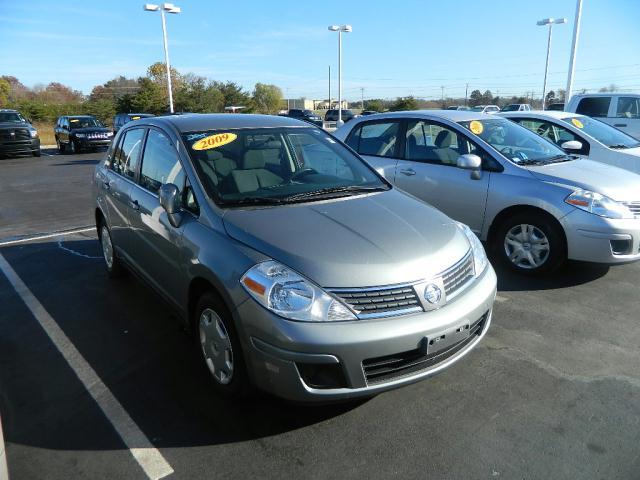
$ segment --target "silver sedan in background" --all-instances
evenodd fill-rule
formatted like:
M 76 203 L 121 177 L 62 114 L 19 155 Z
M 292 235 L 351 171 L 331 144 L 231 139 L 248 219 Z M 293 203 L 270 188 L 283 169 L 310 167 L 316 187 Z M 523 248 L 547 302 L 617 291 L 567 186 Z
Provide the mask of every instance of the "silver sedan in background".
M 553 271 L 569 259 L 610 264 L 617 264 L 640 260 L 640 176 L 615 167 L 569 155 L 553 143 L 504 118 L 472 112 L 442 110 L 438 111 L 411 111 L 382 114 L 357 119 L 335 132 L 335 136 L 344 141 L 389 180 L 402 189 L 430 203 L 451 217 L 469 225 L 478 236 L 489 243 L 508 266 L 522 273 L 541 273 Z

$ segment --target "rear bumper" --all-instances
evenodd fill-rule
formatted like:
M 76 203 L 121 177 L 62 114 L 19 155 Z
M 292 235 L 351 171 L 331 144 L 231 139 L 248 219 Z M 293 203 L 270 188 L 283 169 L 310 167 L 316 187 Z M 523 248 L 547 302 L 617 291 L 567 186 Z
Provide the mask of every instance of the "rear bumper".
M 564 228 L 567 239 L 568 259 L 607 264 L 621 264 L 633 262 L 640 260 L 640 219 L 608 219 L 577 209 L 559 220 Z
M 486 333 L 489 327 L 496 290 L 496 277 L 492 268 L 488 267 L 484 274 L 469 288 L 449 304 L 435 311 L 379 319 L 317 324 L 287 321 L 269 312 L 250 299 L 239 306 L 235 313 L 243 331 L 243 346 L 253 383 L 260 388 L 281 397 L 301 402 L 323 402 L 370 396 L 427 378 L 451 366 L 474 348 Z M 446 347 L 437 344 L 439 338 Z M 437 343 L 432 348 L 431 339 Z M 323 383 L 328 376 L 331 380 Z

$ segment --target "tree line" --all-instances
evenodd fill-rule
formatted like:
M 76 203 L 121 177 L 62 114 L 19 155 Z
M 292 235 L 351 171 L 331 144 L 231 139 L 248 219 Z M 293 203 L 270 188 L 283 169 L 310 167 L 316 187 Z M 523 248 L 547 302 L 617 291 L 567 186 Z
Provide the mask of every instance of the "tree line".
M 164 63 L 155 63 L 148 68 L 145 76 L 136 79 L 119 76 L 93 88 L 89 95 L 85 96 L 80 92 L 57 82 L 28 88 L 15 77 L 7 75 L 0 77 L 0 108 L 14 108 L 33 121 L 53 122 L 60 115 L 83 114 L 93 115 L 106 123 L 110 123 L 116 113 L 146 113 L 159 114 L 169 112 L 166 70 Z M 208 79 L 191 73 L 183 74 L 171 67 L 171 76 L 174 101 L 174 111 L 199 113 L 210 112 L 223 112 L 225 106 L 243 106 L 245 112 L 276 114 L 281 107 L 283 97 L 281 89 L 274 85 L 256 82 L 253 91 L 248 91 L 238 84 L 230 81 L 222 82 Z

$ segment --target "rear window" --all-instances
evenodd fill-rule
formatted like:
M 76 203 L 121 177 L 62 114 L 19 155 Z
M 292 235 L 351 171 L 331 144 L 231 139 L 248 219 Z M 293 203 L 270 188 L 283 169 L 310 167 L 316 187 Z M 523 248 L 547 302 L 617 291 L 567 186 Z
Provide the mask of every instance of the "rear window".
M 617 110 L 617 117 L 624 118 L 640 118 L 640 98 L 636 97 L 619 97 L 618 101 Z
M 580 100 L 575 113 L 593 117 L 605 117 L 607 116 L 611 100 L 611 97 L 593 97 L 589 98 L 584 98 Z

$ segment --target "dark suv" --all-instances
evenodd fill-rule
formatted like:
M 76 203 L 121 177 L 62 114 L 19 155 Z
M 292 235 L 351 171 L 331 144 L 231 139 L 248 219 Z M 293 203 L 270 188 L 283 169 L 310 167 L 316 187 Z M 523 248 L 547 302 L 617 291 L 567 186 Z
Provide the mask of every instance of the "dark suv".
M 152 117 L 155 116 L 151 114 L 139 113 L 119 113 L 114 117 L 113 124 L 113 133 L 116 134 L 120 128 L 130 121 L 137 120 L 144 118 Z
M 58 118 L 54 131 L 58 149 L 61 153 L 67 151 L 72 154 L 84 149 L 90 149 L 94 150 L 101 147 L 108 147 L 113 137 L 113 132 L 103 125 L 99 120 L 92 116 L 88 115 L 79 115 L 77 116 L 63 116 Z
M 0 109 L 0 155 L 22 153 L 29 153 L 35 156 L 40 156 L 40 141 L 37 130 L 32 126 L 30 122 L 17 111 L 9 109 Z
M 289 109 L 288 113 L 286 116 L 308 122 L 320 127 L 323 127 L 323 121 L 321 117 L 310 110 L 294 109 Z
M 338 122 L 338 109 L 331 109 L 326 112 L 324 120 L 328 122 Z M 350 110 L 346 109 L 342 109 L 342 121 L 347 122 L 355 117 L 354 113 Z

